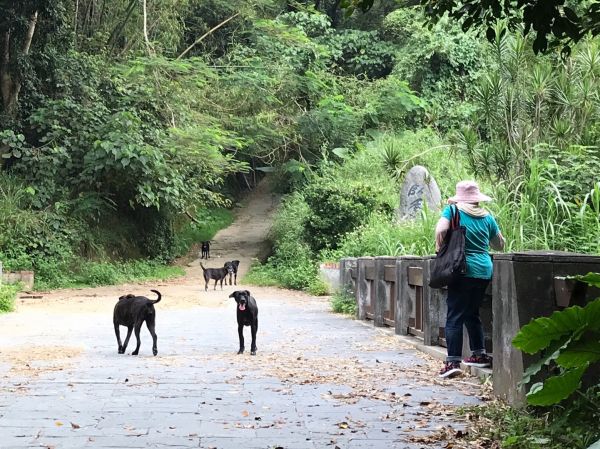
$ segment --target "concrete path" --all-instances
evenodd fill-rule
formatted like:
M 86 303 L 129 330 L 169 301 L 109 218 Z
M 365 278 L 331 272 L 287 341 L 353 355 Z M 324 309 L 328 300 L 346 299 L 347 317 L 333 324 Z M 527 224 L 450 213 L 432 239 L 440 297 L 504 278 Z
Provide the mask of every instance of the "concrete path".
M 236 355 L 237 337 L 234 301 L 227 298 L 229 291 L 217 292 L 223 299 L 220 307 L 157 308 L 158 357 L 151 356 L 151 338 L 144 327 L 140 356 L 118 355 L 110 314 L 84 311 L 78 314 L 56 313 L 35 309 L 0 317 L 0 328 L 13 329 L 10 335 L 0 331 L 0 449 L 35 447 L 57 448 L 216 448 L 220 449 L 401 448 L 406 449 L 460 447 L 447 445 L 462 426 L 454 411 L 458 405 L 479 403 L 477 381 L 471 378 L 439 382 L 435 377 L 439 364 L 401 343 L 396 337 L 356 321 L 330 313 L 325 300 L 276 289 L 256 289 L 259 314 L 258 356 Z M 38 327 L 18 326 L 24 320 L 39 323 Z

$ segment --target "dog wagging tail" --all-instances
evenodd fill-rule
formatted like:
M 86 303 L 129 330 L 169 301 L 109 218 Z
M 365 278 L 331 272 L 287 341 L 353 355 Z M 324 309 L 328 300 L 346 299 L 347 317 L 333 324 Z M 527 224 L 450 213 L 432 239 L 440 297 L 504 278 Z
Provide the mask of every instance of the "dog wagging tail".
M 152 289 L 149 291 L 156 293 L 158 296 L 159 297 L 155 300 L 154 300 L 149 301 L 153 304 L 155 304 L 161 301 L 162 296 L 160 292 L 156 290 L 152 290 Z

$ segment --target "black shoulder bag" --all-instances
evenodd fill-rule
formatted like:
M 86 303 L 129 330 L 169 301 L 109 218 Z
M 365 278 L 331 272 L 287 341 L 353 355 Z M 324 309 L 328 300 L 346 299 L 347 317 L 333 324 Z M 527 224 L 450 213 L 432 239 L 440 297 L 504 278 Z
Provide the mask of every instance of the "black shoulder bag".
M 460 215 L 457 206 L 451 206 L 450 209 L 451 214 L 450 227 L 447 231 L 441 247 L 432 263 L 430 277 L 429 286 L 433 288 L 442 288 L 451 284 L 461 276 L 466 273 L 465 244 L 466 227 L 460 225 Z

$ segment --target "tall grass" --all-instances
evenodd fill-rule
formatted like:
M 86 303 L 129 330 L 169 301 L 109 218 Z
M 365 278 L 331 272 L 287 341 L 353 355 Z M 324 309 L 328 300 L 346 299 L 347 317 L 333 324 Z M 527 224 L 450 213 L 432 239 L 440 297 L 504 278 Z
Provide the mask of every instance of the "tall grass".
M 6 284 L 0 284 L 0 313 L 10 312 L 14 310 L 14 305 L 17 293 L 20 291 L 21 287 L 19 284 L 10 285 Z
M 78 266 L 65 267 L 61 270 L 57 270 L 51 275 L 36 277 L 35 289 L 44 290 L 57 288 L 92 287 L 106 285 L 113 285 L 132 282 L 151 280 L 162 280 L 182 276 L 185 272 L 181 267 L 165 265 L 157 262 L 142 260 L 132 260 L 128 261 L 114 262 L 79 261 Z

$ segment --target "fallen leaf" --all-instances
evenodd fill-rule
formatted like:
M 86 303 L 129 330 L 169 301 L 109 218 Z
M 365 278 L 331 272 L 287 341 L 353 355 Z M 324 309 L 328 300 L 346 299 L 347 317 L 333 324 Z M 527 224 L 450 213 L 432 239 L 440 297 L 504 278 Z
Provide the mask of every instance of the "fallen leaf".
M 244 417 L 248 417 L 249 416 L 249 412 L 247 410 L 243 410 L 242 412 L 242 416 Z
M 75 429 L 79 429 L 80 427 L 81 426 L 75 423 L 72 422 L 70 423 L 72 428 Z
M 55 421 L 55 425 L 59 427 L 64 425 L 63 424 L 63 423 L 59 421 Z

